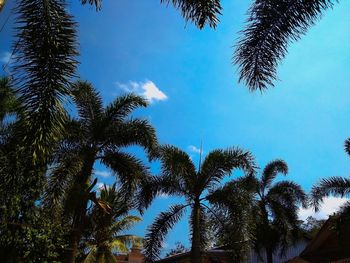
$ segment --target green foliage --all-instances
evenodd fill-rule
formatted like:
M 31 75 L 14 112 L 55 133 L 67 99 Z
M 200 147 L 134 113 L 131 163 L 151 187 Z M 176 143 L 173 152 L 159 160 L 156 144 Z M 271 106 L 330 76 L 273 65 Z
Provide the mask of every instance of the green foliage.
M 107 205 L 108 207 L 107 211 L 99 206 L 95 204 L 89 216 L 91 220 L 91 225 L 89 230 L 89 234 L 85 237 L 91 249 L 84 261 L 84 263 L 97 262 L 95 263 L 104 262 L 116 262 L 114 257 L 111 251 L 128 252 L 128 248 L 134 244 L 141 243 L 142 239 L 136 236 L 121 234 L 126 230 L 130 229 L 133 225 L 142 219 L 136 216 L 128 215 L 129 210 L 133 207 L 131 200 L 124 195 L 123 192 L 117 189 L 116 184 L 110 187 L 104 186 L 100 193 L 99 202 Z
M 102 208 L 107 209 L 98 199 L 94 190 L 97 180 L 94 176 L 93 169 L 95 162 L 98 161 L 110 168 L 114 173 L 117 180 L 122 186 L 124 194 L 132 195 L 142 181 L 149 176 L 149 171 L 140 160 L 130 154 L 123 152 L 124 147 L 137 145 L 148 151 L 151 160 L 157 148 L 157 141 L 155 131 L 147 120 L 128 117 L 135 108 L 148 106 L 144 98 L 131 94 L 119 97 L 104 109 L 100 94 L 88 82 L 78 81 L 71 86 L 70 90 L 78 112 L 78 117 L 67 119 L 65 128 L 66 134 L 54 154 L 54 160 L 50 172 L 44 200 L 46 207 L 54 208 L 63 221 L 71 225 L 70 240 L 71 253 L 67 253 L 67 262 L 74 260 L 77 246 L 87 224 L 87 211 L 88 203 L 92 202 Z

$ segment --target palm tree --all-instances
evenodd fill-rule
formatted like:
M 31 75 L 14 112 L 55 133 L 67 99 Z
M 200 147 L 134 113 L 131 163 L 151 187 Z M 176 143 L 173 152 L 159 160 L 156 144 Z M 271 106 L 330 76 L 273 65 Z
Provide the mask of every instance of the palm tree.
M 101 189 L 99 200 L 105 203 L 109 208 L 108 212 L 102 209 L 98 206 L 94 206 L 90 215 L 92 223 L 92 233 L 89 237 L 89 241 L 91 249 L 84 261 L 84 263 L 99 263 L 103 262 L 108 263 L 115 263 L 117 262 L 111 250 L 116 250 L 119 252 L 128 252 L 128 245 L 135 243 L 142 243 L 142 238 L 132 235 L 121 235 L 122 232 L 131 228 L 137 222 L 141 221 L 141 218 L 136 216 L 128 215 L 129 210 L 133 207 L 131 200 L 123 194 L 123 192 L 118 190 L 115 183 L 110 187 L 105 186 Z
M 158 215 L 154 222 L 148 229 L 145 239 L 145 253 L 147 260 L 152 262 L 158 258 L 162 243 L 167 233 L 184 214 L 187 208 L 191 208 L 190 224 L 192 240 L 191 255 L 191 263 L 197 263 L 201 262 L 201 249 L 205 242 L 204 238 L 205 230 L 203 226 L 205 225 L 204 211 L 207 206 L 205 203 L 207 193 L 214 190 L 223 178 L 231 173 L 234 168 L 240 168 L 249 174 L 254 173 L 254 159 L 250 153 L 236 148 L 230 148 L 226 150 L 215 150 L 210 152 L 199 167 L 197 172 L 194 164 L 186 153 L 176 147 L 170 146 L 165 146 L 160 149 L 161 171 L 161 176 L 155 179 L 159 185 L 158 192 L 165 194 L 185 197 L 186 203 L 171 206 L 169 210 Z
M 244 81 L 252 91 L 259 89 L 260 91 L 265 89 L 272 84 L 277 78 L 277 66 L 287 53 L 289 42 L 298 40 L 321 16 L 324 11 L 332 7 L 335 1 L 327 0 L 315 0 L 311 1 L 307 0 L 298 1 L 290 0 L 254 0 L 249 12 L 249 16 L 246 27 L 242 32 L 242 37 L 238 44 L 234 60 L 238 64 L 240 71 L 240 80 Z
M 337 176 L 334 176 L 327 179 L 322 179 L 318 184 L 314 185 L 311 191 L 312 202 L 314 207 L 316 211 L 318 211 L 324 197 L 326 197 L 330 195 L 338 196 L 342 197 L 347 196 L 350 194 L 350 178 L 341 177 Z M 346 153 L 350 156 L 350 138 L 345 141 L 345 149 Z
M 46 165 L 54 146 L 62 136 L 66 115 L 63 105 L 63 101 L 68 98 L 71 79 L 75 74 L 77 62 L 76 25 L 72 18 L 67 12 L 65 0 L 20 0 L 16 9 L 18 15 L 16 17 L 17 33 L 13 51 L 14 55 L 14 78 L 21 103 L 25 113 L 22 119 L 22 127 L 20 136 L 24 138 L 28 147 L 34 148 L 32 154 L 35 162 L 42 166 Z
M 251 247 L 251 241 L 254 237 L 254 222 L 255 188 L 255 177 L 248 175 L 233 180 L 228 182 L 222 187 L 211 193 L 207 198 L 211 205 L 212 212 L 209 217 L 210 227 L 210 233 L 215 246 L 224 246 L 229 248 L 231 262 L 244 262 Z
M 66 218 L 71 215 L 71 223 L 72 229 L 70 234 L 69 249 L 67 253 L 65 262 L 73 262 L 77 251 L 77 247 L 85 226 L 87 206 L 89 199 L 102 208 L 108 209 L 96 199 L 96 194 L 93 190 L 97 182 L 97 177 L 92 183 L 93 175 L 93 168 L 96 161 L 100 162 L 111 169 L 116 175 L 122 186 L 123 191 L 128 194 L 132 194 L 139 182 L 149 174 L 148 169 L 137 158 L 130 154 L 122 151 L 123 148 L 134 145 L 138 145 L 146 149 L 150 158 L 157 146 L 155 131 L 147 120 L 127 117 L 135 108 L 147 106 L 147 102 L 141 97 L 132 94 L 118 97 L 104 109 L 100 96 L 88 82 L 79 81 L 72 86 L 71 92 L 78 111 L 78 118 L 71 118 L 67 123 L 67 134 L 55 154 L 54 163 L 46 192 L 46 205 L 51 208 L 64 203 L 63 212 Z
M 290 181 L 285 180 L 274 183 L 273 182 L 279 173 L 285 175 L 288 173 L 288 166 L 283 160 L 274 160 L 264 167 L 260 180 L 255 178 L 255 192 L 257 196 L 256 202 L 255 221 L 256 228 L 253 241 L 255 248 L 258 252 L 265 248 L 266 254 L 266 262 L 273 263 L 273 254 L 279 246 L 283 251 L 291 240 L 295 240 L 298 236 L 299 221 L 298 220 L 298 210 L 300 205 L 307 206 L 307 197 L 300 185 Z

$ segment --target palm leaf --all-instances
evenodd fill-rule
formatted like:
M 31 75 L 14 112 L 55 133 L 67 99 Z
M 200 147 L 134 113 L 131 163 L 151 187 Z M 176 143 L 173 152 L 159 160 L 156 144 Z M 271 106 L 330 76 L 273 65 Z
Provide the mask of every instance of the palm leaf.
M 122 188 L 124 192 L 131 193 L 134 191 L 143 178 L 148 176 L 149 172 L 148 168 L 143 165 L 142 162 L 132 155 L 118 151 L 106 151 L 104 155 L 101 158 L 101 162 L 112 169 L 115 172 L 123 186 Z
M 111 226 L 112 231 L 113 233 L 117 233 L 122 231 L 127 230 L 134 226 L 134 225 L 142 220 L 141 218 L 136 216 L 128 215 L 119 220 Z
M 273 181 L 277 176 L 280 173 L 284 175 L 286 175 L 288 172 L 288 168 L 287 163 L 282 160 L 274 160 L 266 165 L 262 173 L 261 182 L 261 186 L 262 190 L 266 189 L 266 188 L 270 187 Z
M 313 206 L 314 206 L 316 211 L 318 211 L 320 205 L 324 197 L 326 197 L 330 195 L 333 195 L 342 197 L 348 195 L 350 192 L 350 179 L 341 177 L 333 177 L 326 179 L 322 179 L 317 185 L 313 187 L 311 191 L 311 195 Z
M 133 94 L 128 94 L 126 95 L 120 96 L 116 98 L 113 102 L 106 107 L 105 112 L 105 116 L 108 121 L 124 121 L 125 118 L 135 110 L 141 107 L 147 107 L 148 103 L 146 99 L 140 96 Z
M 226 175 L 230 174 L 234 168 L 239 168 L 245 170 L 246 174 L 251 175 L 255 173 L 255 165 L 254 158 L 250 152 L 246 151 L 236 148 L 230 148 L 226 150 L 215 150 L 209 153 L 204 160 L 200 170 L 202 185 L 202 189 L 212 185 L 218 182 Z
M 280 61 L 285 57 L 290 40 L 298 40 L 316 20 L 320 18 L 322 12 L 332 6 L 332 1 L 328 0 L 318 0 L 314 1 L 304 0 L 299 1 L 289 0 L 255 0 L 250 9 L 246 27 L 242 32 L 242 36 L 235 54 L 234 62 L 238 64 L 240 72 L 240 80 L 244 81 L 250 90 L 254 91 L 258 89 L 261 91 L 272 85 L 277 78 L 277 67 Z
M 88 126 L 92 131 L 92 125 L 97 123 L 96 121 L 101 119 L 103 115 L 103 109 L 102 100 L 100 94 L 95 90 L 91 84 L 85 81 L 76 81 L 71 87 L 71 91 L 75 105 L 77 108 L 80 119 L 85 125 L 85 130 Z
M 195 1 L 191 0 L 161 0 L 161 3 L 172 3 L 175 7 L 181 11 L 183 17 L 187 20 L 192 21 L 195 25 L 201 29 L 207 24 L 211 27 L 215 28 L 219 21 L 218 17 L 221 13 L 222 8 L 220 4 L 220 0 L 199 0 Z
M 153 262 L 159 258 L 160 248 L 162 247 L 165 237 L 170 229 L 177 223 L 184 213 L 184 208 L 187 206 L 179 205 L 175 205 L 170 207 L 168 211 L 160 213 L 155 220 L 152 225 L 148 227 L 145 239 L 144 245 L 146 261 Z
M 140 146 L 146 149 L 148 153 L 150 160 L 157 155 L 157 139 L 155 130 L 152 126 L 147 120 L 137 119 L 131 119 L 123 122 L 114 122 L 109 125 L 104 132 L 105 144 L 106 146 L 117 147 L 126 147 L 135 145 Z

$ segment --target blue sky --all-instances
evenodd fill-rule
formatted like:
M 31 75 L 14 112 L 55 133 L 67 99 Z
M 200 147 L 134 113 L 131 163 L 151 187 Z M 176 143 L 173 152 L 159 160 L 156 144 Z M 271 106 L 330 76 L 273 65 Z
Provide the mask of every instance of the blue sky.
M 233 1 L 223 0 L 224 12 L 217 30 L 205 29 L 201 31 L 183 20 L 178 11 L 170 6 L 160 5 L 158 0 L 118 1 L 104 0 L 101 12 L 96 13 L 92 8 L 80 6 L 78 1 L 72 0 L 69 8 L 79 24 L 80 57 L 79 76 L 93 83 L 107 103 L 127 89 L 155 96 L 149 108 L 138 111 L 135 115 L 147 117 L 155 127 L 161 143 L 173 144 L 187 151 L 197 161 L 199 154 L 195 151 L 203 140 L 204 153 L 216 148 L 236 146 L 251 150 L 261 167 L 273 159 L 282 158 L 288 163 L 290 171 L 288 178 L 300 184 L 308 191 L 320 178 L 335 175 L 348 176 L 350 169 L 350 160 L 343 150 L 343 142 L 350 134 L 349 80 L 350 58 L 350 40 L 349 19 L 350 3 L 342 2 L 326 13 L 322 20 L 315 26 L 299 42 L 290 44 L 289 53 L 279 68 L 279 80 L 274 87 L 263 94 L 249 92 L 238 80 L 237 68 L 230 61 L 239 31 L 242 27 L 250 1 L 237 0 Z M 133 230 L 142 236 L 147 225 L 151 223 L 157 213 L 179 200 L 163 197 L 156 200 L 144 216 L 144 221 Z M 3 64 L 12 41 L 12 15 L 0 35 L 0 59 Z M 185 216 L 166 241 L 168 249 L 176 240 L 187 244 L 188 237 L 187 220 Z M 0 26 L 5 20 L 11 6 L 11 2 L 0 15 Z M 113 177 L 99 173 L 100 180 L 110 184 Z M 102 166 L 96 166 L 97 172 L 108 172 Z M 330 207 L 339 200 L 335 199 L 330 202 Z

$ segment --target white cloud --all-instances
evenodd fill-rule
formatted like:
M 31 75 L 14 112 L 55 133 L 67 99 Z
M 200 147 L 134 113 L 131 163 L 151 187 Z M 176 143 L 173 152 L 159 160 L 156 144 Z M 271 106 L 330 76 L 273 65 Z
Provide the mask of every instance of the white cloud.
M 154 82 L 148 80 L 145 82 L 139 82 L 131 81 L 128 83 L 116 83 L 116 86 L 121 89 L 127 92 L 132 92 L 142 96 L 146 98 L 149 102 L 166 100 L 168 98 L 166 94 L 157 87 Z
M 188 148 L 189 151 L 194 153 L 199 154 L 201 153 L 201 149 L 196 147 L 197 146 L 191 145 L 189 145 Z
M 97 176 L 106 177 L 104 178 L 111 176 L 111 173 L 107 171 L 96 170 L 95 172 L 94 170 L 94 174 Z
M 346 198 L 328 197 L 326 198 L 325 198 L 323 203 L 320 209 L 316 214 L 313 208 L 303 209 L 304 208 L 299 209 L 299 218 L 303 220 L 305 220 L 307 217 L 312 216 L 318 219 L 328 219 L 328 216 L 338 211 L 340 207 L 350 200 Z
M 11 53 L 9 52 L 3 52 L 1 56 L 0 61 L 4 64 L 5 64 L 9 62 L 11 57 Z

